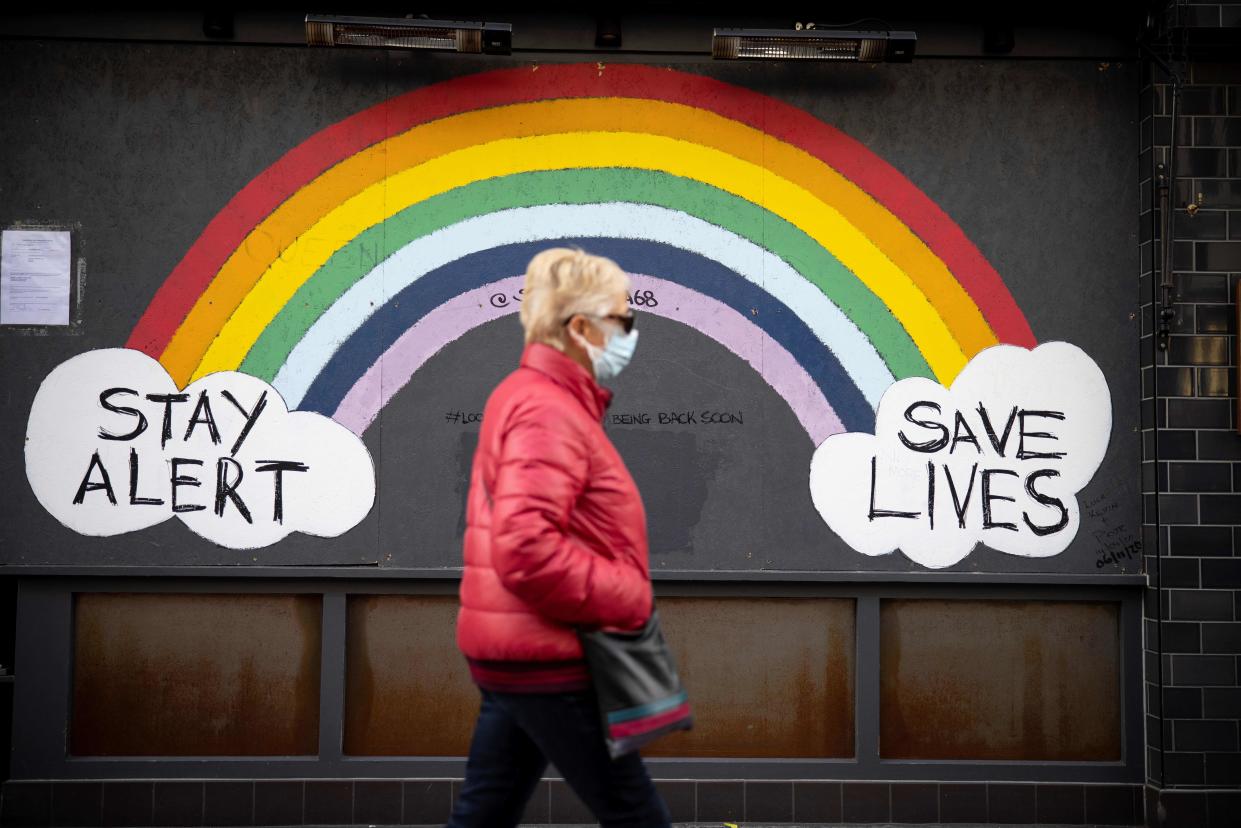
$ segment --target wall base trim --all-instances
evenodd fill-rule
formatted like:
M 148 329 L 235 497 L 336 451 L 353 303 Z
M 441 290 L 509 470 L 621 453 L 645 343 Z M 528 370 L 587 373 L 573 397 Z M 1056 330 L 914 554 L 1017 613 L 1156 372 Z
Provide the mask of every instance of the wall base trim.
M 1191 825 L 1200 828 L 1216 822 L 1143 822 L 1143 803 L 1163 803 L 1167 813 L 1189 813 L 1192 804 L 1182 791 L 1163 791 L 1137 784 L 1004 782 L 737 780 L 660 780 L 656 782 L 676 823 L 756 822 L 765 824 L 960 823 L 1156 826 Z M 0 786 L 0 824 L 7 826 L 81 825 L 442 825 L 448 818 L 460 779 L 110 779 L 106 780 L 11 780 Z M 562 780 L 546 779 L 539 784 L 527 808 L 523 823 L 565 825 L 592 823 L 591 815 Z M 1215 809 L 1236 808 L 1241 791 L 1204 792 L 1228 797 L 1209 801 Z

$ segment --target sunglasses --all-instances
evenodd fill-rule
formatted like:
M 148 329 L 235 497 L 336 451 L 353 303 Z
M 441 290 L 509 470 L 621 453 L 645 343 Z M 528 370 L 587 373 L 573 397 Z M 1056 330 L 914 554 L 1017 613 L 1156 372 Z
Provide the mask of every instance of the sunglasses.
M 621 326 L 625 334 L 631 333 L 635 323 L 635 316 L 634 312 L 631 308 L 627 314 L 610 314 L 606 315 L 584 314 L 573 314 L 576 315 L 581 315 L 596 319 L 611 319 L 617 321 Z M 561 324 L 567 326 L 572 317 L 572 315 Z

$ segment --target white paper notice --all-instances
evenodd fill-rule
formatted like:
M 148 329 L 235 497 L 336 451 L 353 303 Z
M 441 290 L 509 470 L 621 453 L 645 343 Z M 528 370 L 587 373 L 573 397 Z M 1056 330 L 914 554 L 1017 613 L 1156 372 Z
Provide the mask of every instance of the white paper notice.
M 70 271 L 70 231 L 4 230 L 0 241 L 0 324 L 25 325 L 69 325 Z

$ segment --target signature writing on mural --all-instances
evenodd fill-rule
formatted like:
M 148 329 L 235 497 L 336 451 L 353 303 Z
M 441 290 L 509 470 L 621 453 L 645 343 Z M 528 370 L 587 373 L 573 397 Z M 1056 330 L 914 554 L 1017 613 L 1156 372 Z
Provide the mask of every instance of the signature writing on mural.
M 656 307 L 660 304 L 654 290 L 645 289 L 631 292 L 627 296 L 629 304 L 634 307 Z M 512 304 L 522 302 L 523 288 L 511 294 L 500 292 L 491 294 L 489 301 L 493 308 L 505 308 Z
M 744 411 L 719 411 L 708 409 L 700 410 L 608 413 L 603 420 L 605 425 L 744 425 Z M 469 425 L 481 423 L 482 412 L 470 412 L 459 410 L 445 411 L 445 421 L 452 424 Z
M 1099 548 L 1095 562 L 1096 569 L 1100 569 L 1109 564 L 1120 565 L 1129 560 L 1140 558 L 1142 550 L 1142 542 L 1133 535 L 1132 529 L 1125 525 L 1109 525 L 1120 507 L 1120 503 L 1108 492 L 1103 492 L 1083 501 L 1082 507 L 1086 515 L 1104 525 L 1092 530 L 1092 535 Z
M 1104 518 L 1119 509 L 1119 503 L 1113 499 L 1106 493 L 1102 493 L 1084 500 L 1082 504 L 1082 508 L 1087 515 L 1093 518 Z
M 917 400 L 904 409 L 904 420 L 924 432 L 899 430 L 896 435 L 907 450 L 928 455 L 944 454 L 951 457 L 961 446 L 963 452 L 973 451 L 980 459 L 991 455 L 999 460 L 1013 457 L 1020 461 L 1038 460 L 1051 463 L 1061 460 L 1066 452 L 1055 450 L 1055 431 L 1040 430 L 1066 418 L 1064 412 L 1049 410 L 1031 410 L 1014 407 L 1000 421 L 980 402 L 975 412 L 954 411 L 949 428 L 941 404 L 928 400 Z M 974 462 L 964 477 L 958 467 L 956 476 L 948 463 L 937 464 L 933 460 L 926 462 L 926 521 L 934 528 L 938 481 L 942 476 L 959 528 L 965 528 L 970 502 L 976 491 L 981 507 L 982 529 L 1019 530 L 1014 512 L 1007 521 L 998 516 L 997 503 L 1017 503 L 1017 488 L 1024 490 L 1025 496 L 1041 506 L 1053 508 L 1059 516 L 1050 522 L 1034 522 L 1027 510 L 1021 511 L 1021 520 L 1034 535 L 1043 536 L 1061 531 L 1069 524 L 1069 512 L 1060 498 L 1041 490 L 1040 481 L 1061 476 L 1057 469 L 1049 466 L 1028 471 L 1021 486 L 1013 487 L 1022 474 L 1010 468 L 980 468 L 980 462 Z M 925 513 L 906 509 L 879 508 L 876 504 L 878 477 L 876 458 L 871 458 L 869 521 L 884 518 L 917 519 Z M 977 413 L 976 428 L 969 423 Z
M 1102 545 L 1103 549 L 1096 557 L 1095 566 L 1099 570 L 1108 564 L 1119 565 L 1126 561 L 1140 557 L 1142 549 L 1141 541 L 1133 537 L 1131 533 L 1124 527 L 1117 526 L 1093 531 L 1096 541 Z

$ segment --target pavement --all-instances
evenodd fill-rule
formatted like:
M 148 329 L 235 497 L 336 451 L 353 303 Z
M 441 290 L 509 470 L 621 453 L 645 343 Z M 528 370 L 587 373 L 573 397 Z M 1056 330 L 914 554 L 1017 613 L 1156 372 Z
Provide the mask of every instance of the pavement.
M 910 823 L 810 823 L 727 823 L 715 822 L 674 823 L 672 828 L 909 828 Z M 1117 828 L 1117 826 L 1108 826 L 1092 824 L 1076 824 L 1072 826 L 1051 824 L 971 823 L 926 823 L 941 828 Z M 521 826 L 521 828 L 597 828 L 596 824 L 570 825 L 559 824 L 554 826 L 540 825 Z
M 673 823 L 673 828 L 909 828 L 911 823 L 793 823 L 773 823 L 727 822 L 712 821 L 708 822 Z M 942 828 L 1125 828 L 1121 826 L 1088 823 L 1084 824 L 1063 825 L 1042 823 L 1038 824 L 986 823 L 924 823 Z M 524 823 L 518 828 L 598 828 L 597 824 L 568 824 Z M 403 828 L 444 828 L 441 824 L 431 826 L 417 825 L 404 826 Z M 361 825 L 348 828 L 402 828 L 399 826 L 369 826 Z M 314 826 L 296 826 L 296 828 L 317 828 Z M 320 828 L 341 828 L 341 826 L 323 826 Z M 1142 823 L 1137 823 L 1136 828 L 1141 828 Z

